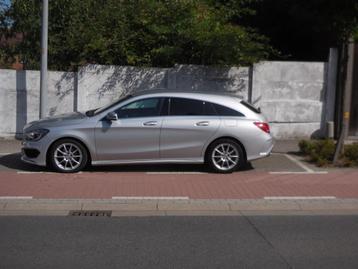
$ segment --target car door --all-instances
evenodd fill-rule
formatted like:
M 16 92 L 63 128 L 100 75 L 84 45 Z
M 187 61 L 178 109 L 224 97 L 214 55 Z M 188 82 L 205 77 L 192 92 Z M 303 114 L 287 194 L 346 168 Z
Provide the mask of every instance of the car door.
M 101 161 L 112 161 L 125 162 L 154 159 L 159 159 L 159 146 L 160 130 L 163 118 L 160 114 L 161 106 L 162 108 L 163 98 L 146 98 L 134 101 L 114 111 L 119 116 L 117 120 L 110 121 L 103 119 L 98 122 L 95 131 L 97 158 Z
M 162 159 L 179 159 L 186 160 L 201 159 L 204 146 L 207 142 L 215 133 L 218 129 L 220 124 L 220 118 L 216 114 L 210 103 L 199 100 L 184 98 L 169 98 L 169 116 L 164 117 L 162 127 L 160 139 L 160 155 Z

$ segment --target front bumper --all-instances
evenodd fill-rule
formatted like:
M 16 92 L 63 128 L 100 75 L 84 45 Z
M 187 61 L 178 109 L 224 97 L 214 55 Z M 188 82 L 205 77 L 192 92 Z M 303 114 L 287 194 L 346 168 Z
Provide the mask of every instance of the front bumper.
M 41 166 L 46 166 L 46 156 L 47 148 L 42 145 L 44 144 L 39 142 L 42 140 L 34 142 L 26 141 L 22 141 L 21 159 L 22 161 L 33 164 Z

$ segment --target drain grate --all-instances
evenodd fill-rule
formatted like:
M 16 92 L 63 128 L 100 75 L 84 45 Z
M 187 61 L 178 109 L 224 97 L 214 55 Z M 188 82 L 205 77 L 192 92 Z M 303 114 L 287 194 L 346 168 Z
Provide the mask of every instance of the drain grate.
M 101 211 L 83 210 L 80 210 L 76 211 L 71 211 L 69 212 L 69 216 L 77 216 L 94 217 L 111 217 L 112 211 Z

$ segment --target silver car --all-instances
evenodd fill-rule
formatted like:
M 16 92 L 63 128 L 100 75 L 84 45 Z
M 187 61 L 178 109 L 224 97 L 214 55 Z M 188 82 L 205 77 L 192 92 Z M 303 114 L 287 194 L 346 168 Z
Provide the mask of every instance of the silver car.
M 42 166 L 47 166 L 64 173 L 81 171 L 87 164 L 100 165 L 147 163 L 206 163 L 214 172 L 229 173 L 243 166 L 248 161 L 268 156 L 273 148 L 273 141 L 268 124 L 260 111 L 248 103 L 236 97 L 232 96 L 203 93 L 173 92 L 165 92 L 146 92 L 127 96 L 105 107 L 88 111 L 84 113 L 76 112 L 31 122 L 24 127 L 24 134 L 22 154 L 23 161 Z

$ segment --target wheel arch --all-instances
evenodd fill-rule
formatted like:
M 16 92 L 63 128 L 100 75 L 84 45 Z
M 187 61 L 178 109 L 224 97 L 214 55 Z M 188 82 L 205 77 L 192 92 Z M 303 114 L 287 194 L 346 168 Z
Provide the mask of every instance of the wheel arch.
M 66 136 L 58 138 L 56 140 L 52 141 L 47 150 L 46 155 L 46 165 L 48 165 L 49 164 L 50 152 L 53 145 L 57 142 L 61 140 L 70 139 L 75 141 L 79 143 L 86 149 L 88 158 L 87 164 L 90 164 L 92 160 L 91 152 L 90 152 L 89 148 L 86 144 L 85 142 L 84 142 L 80 139 L 76 137 L 69 136 Z
M 242 142 L 236 138 L 231 136 L 220 136 L 222 137 L 218 137 L 211 141 L 206 147 L 204 153 L 204 161 L 206 161 L 208 150 L 211 144 L 212 144 L 218 140 L 223 139 L 228 139 L 232 140 L 238 144 L 239 144 L 243 152 L 245 160 L 246 163 L 247 161 L 247 154 L 246 149 Z

